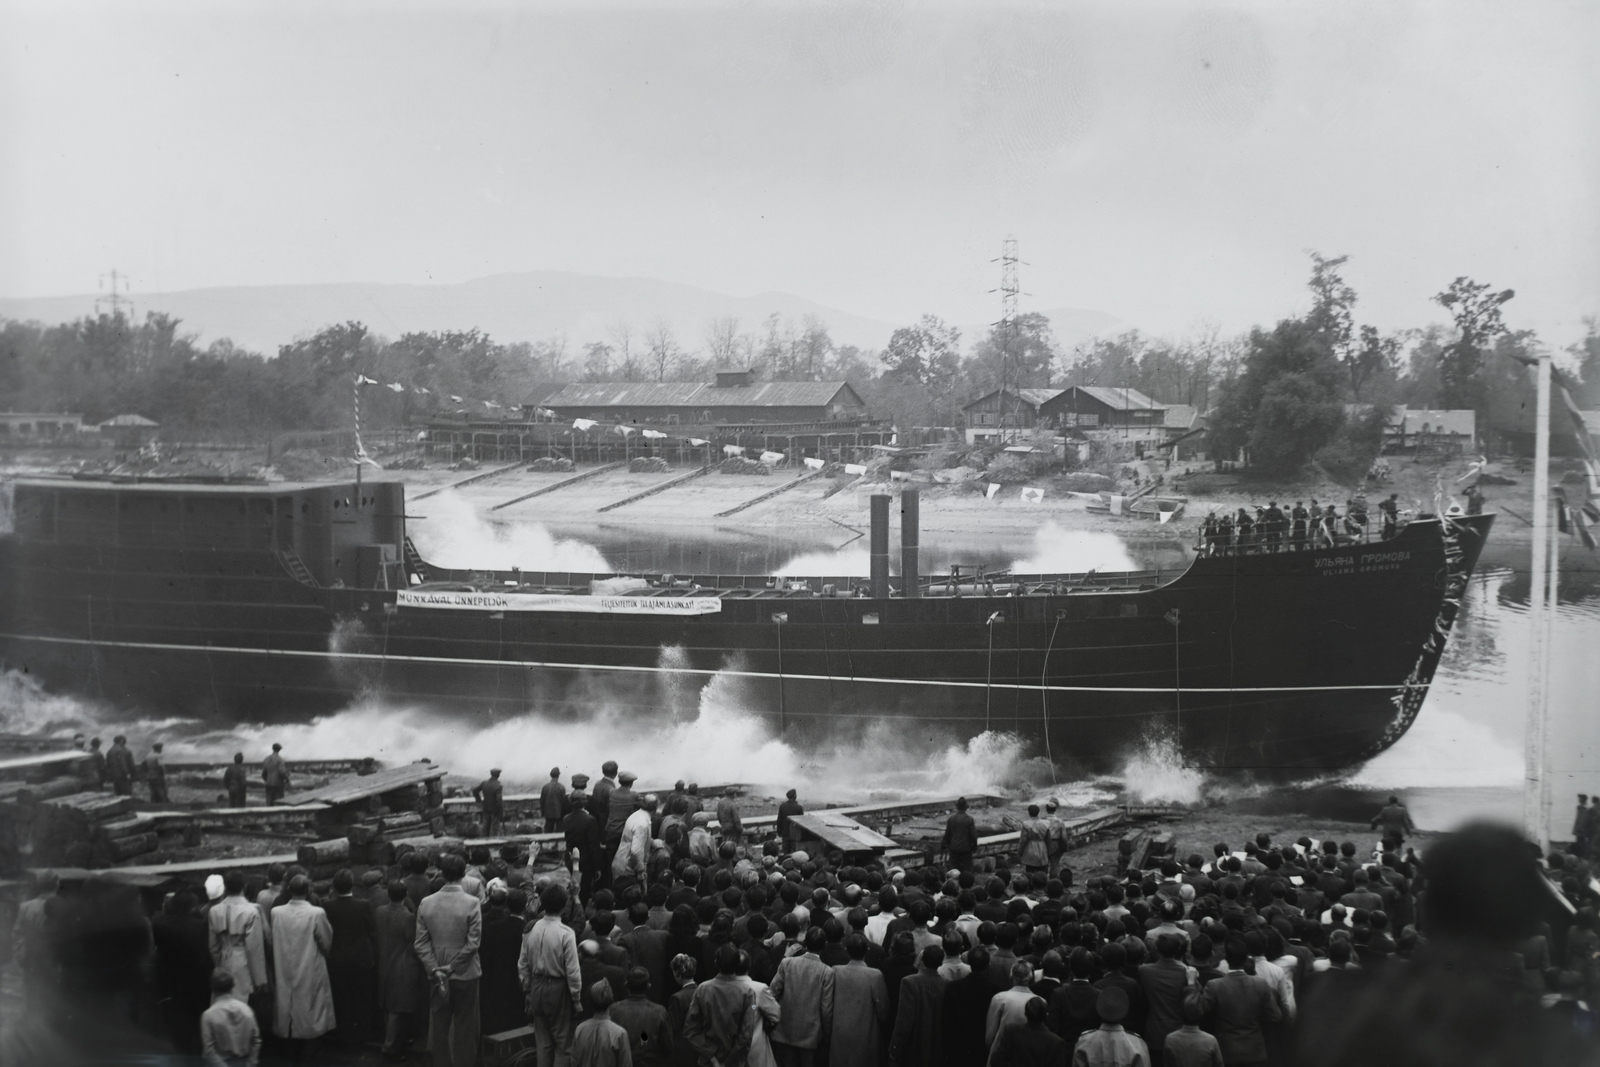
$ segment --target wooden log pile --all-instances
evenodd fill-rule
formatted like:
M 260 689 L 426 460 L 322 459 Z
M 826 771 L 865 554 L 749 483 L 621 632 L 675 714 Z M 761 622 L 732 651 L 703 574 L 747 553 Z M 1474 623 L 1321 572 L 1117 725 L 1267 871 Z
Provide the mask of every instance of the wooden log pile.
M 31 810 L 31 831 L 34 864 L 101 867 L 156 851 L 159 847 L 159 837 L 153 819 L 133 815 L 133 797 L 112 795 L 101 792 L 76 792 L 67 795 L 42 798 L 27 797 L 24 802 Z

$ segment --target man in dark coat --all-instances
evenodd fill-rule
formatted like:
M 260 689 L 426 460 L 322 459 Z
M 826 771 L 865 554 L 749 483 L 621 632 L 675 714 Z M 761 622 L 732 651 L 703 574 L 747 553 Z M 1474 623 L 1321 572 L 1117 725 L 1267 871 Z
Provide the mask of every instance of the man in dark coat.
M 931 1067 L 944 1061 L 943 1002 L 948 982 L 936 972 L 943 961 L 943 949 L 936 945 L 925 948 L 918 972 L 902 979 L 894 1024 L 890 1040 L 890 1062 L 908 1067 Z
M 560 830 L 561 824 L 569 809 L 566 788 L 560 783 L 560 767 L 553 767 L 550 772 L 550 780 L 541 788 L 540 803 L 546 833 L 553 833 Z
M 479 783 L 472 791 L 473 798 L 482 806 L 482 832 L 484 837 L 493 837 L 500 829 L 504 820 L 504 785 L 500 778 L 502 772 L 501 768 L 492 768 L 489 778 Z
M 369 902 L 353 895 L 354 880 L 349 869 L 336 872 L 332 883 L 334 895 L 324 906 L 333 934 L 327 962 L 339 1042 L 347 1047 L 364 1045 L 372 1037 L 377 956 L 375 922 Z
M 227 794 L 229 807 L 240 808 L 247 806 L 247 773 L 243 764 L 243 753 L 234 753 L 233 761 L 223 772 L 223 783 Z
M 805 814 L 804 809 L 797 799 L 797 790 L 789 789 L 786 794 L 786 800 L 780 804 L 777 815 L 777 824 L 776 828 L 778 839 L 785 850 L 792 850 L 799 836 L 799 828 L 791 823 L 794 817 Z
M 598 819 L 586 809 L 593 800 L 574 794 L 571 801 L 572 809 L 563 821 L 562 830 L 569 859 L 576 853 L 580 876 L 579 896 L 582 901 L 587 902 L 593 890 L 604 862 L 602 852 Z
M 673 1040 L 667 1009 L 649 997 L 650 977 L 642 966 L 629 970 L 626 982 L 628 996 L 612 1005 L 610 1020 L 627 1031 L 633 1067 L 666 1067 L 671 1063 Z
M 1264 1028 L 1283 1019 L 1277 997 L 1264 979 L 1248 973 L 1244 969 L 1250 953 L 1242 940 L 1232 939 L 1227 942 L 1224 954 L 1230 971 L 1201 988 L 1195 984 L 1189 985 L 1185 1000 L 1197 1004 L 1200 1018 L 1215 1013 L 1211 1031 L 1218 1040 L 1224 1062 L 1230 1066 L 1263 1063 L 1268 1059 Z
M 526 904 L 526 896 L 523 890 L 505 890 L 497 884 L 490 890 L 489 903 L 483 912 L 483 924 L 479 958 L 482 973 L 480 985 L 480 1009 L 482 1032 L 487 1036 L 527 1025 L 518 969 L 525 921 L 522 911 Z
M 942 1008 L 942 1030 L 945 1040 L 946 1064 L 982 1064 L 986 1055 L 984 1042 L 986 1018 L 994 992 L 986 974 L 989 962 L 989 951 L 980 944 L 967 952 L 967 962 L 972 969 L 967 976 L 951 983 L 946 988 Z
M 162 761 L 163 743 L 154 742 L 150 753 L 143 762 L 142 771 L 149 790 L 152 803 L 166 803 L 169 799 L 164 765 Z M 209 975 L 207 981 L 207 998 L 209 1007 Z
M 941 846 L 948 857 L 949 866 L 964 873 L 972 869 L 973 855 L 977 846 L 977 835 L 975 821 L 967 812 L 968 802 L 964 796 L 957 799 L 955 812 L 948 818 Z
M 208 924 L 196 912 L 196 896 L 182 890 L 166 900 L 162 913 L 151 923 L 156 953 L 156 974 L 164 1022 L 173 1044 L 181 1053 L 196 1054 L 200 1048 L 199 1018 L 210 1004 L 210 975 L 214 967 L 210 952 Z
M 102 743 L 100 737 L 95 737 L 89 743 L 88 756 L 85 774 L 87 779 L 95 789 L 103 788 L 107 778 L 106 765 L 106 755 L 101 749 Z
M 415 1018 L 426 1006 L 428 993 L 420 962 L 415 952 L 415 914 L 407 899 L 407 889 L 402 881 L 389 882 L 387 892 L 389 903 L 377 909 L 374 920 L 378 968 L 378 1007 L 385 1013 L 384 1052 L 389 1055 L 398 1055 L 403 1042 L 409 1039 L 407 1031 L 415 1025 Z
M 266 803 L 272 805 L 282 798 L 288 787 L 290 778 L 285 761 L 281 755 L 282 743 L 273 743 L 271 753 L 263 760 L 261 775 L 266 791 Z
M 1139 966 L 1139 980 L 1147 1007 L 1143 1034 L 1153 1057 L 1159 1059 L 1166 1035 L 1182 1027 L 1184 1020 L 1182 1007 L 1187 985 L 1187 970 L 1180 961 L 1184 951 L 1184 939 L 1177 934 L 1163 933 L 1156 938 L 1157 960 Z
M 135 773 L 135 761 L 124 735 L 116 735 L 111 748 L 106 755 L 106 775 L 112 784 L 114 795 L 132 796 L 132 783 Z M 207 990 L 207 998 L 209 1002 L 209 984 Z

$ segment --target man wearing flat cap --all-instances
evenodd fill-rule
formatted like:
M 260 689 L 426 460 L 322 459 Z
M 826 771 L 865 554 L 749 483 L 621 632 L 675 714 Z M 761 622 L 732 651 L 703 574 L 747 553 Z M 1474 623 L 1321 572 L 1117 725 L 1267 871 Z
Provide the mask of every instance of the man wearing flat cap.
M 492 768 L 488 779 L 481 782 L 473 790 L 473 797 L 482 807 L 482 836 L 493 837 L 502 828 L 504 817 L 504 786 L 500 779 L 502 769 Z
M 1096 1012 L 1101 1020 L 1100 1028 L 1085 1033 L 1078 1038 L 1072 1060 L 1074 1067 L 1142 1067 L 1151 1063 L 1149 1051 L 1143 1037 L 1125 1031 L 1122 1022 L 1129 1010 L 1129 999 L 1126 991 L 1117 986 L 1108 986 L 1101 990 L 1095 1002 Z
M 638 806 L 638 799 L 631 787 L 637 777 L 632 771 L 624 771 L 617 775 L 618 786 L 611 791 L 608 798 L 607 813 L 602 828 L 602 837 L 604 845 L 604 868 L 601 874 L 603 885 L 610 889 L 610 868 L 622 839 L 623 826 Z
M 545 825 L 545 832 L 550 833 L 558 831 L 562 820 L 569 810 L 566 790 L 560 782 L 560 767 L 553 767 L 550 772 L 550 778 L 541 789 L 540 798 L 540 806 Z

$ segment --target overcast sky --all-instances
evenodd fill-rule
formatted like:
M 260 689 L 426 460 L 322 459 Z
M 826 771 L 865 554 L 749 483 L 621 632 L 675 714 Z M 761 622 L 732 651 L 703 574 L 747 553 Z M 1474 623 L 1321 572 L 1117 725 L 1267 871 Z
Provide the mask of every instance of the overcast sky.
M 1024 258 L 1024 306 L 1096 308 L 1153 331 L 1181 331 L 1204 319 L 1237 330 L 1302 309 L 1308 249 L 1352 256 L 1346 275 L 1361 294 L 1357 320 L 1393 328 L 1444 319 L 1427 298 L 1461 274 L 1519 291 L 1507 319 L 1564 346 L 1600 308 L 1599 3 L 1279 1 L 1241 4 L 810 2 L 500 5 L 361 3 L 23 4 L 0 0 L 0 296 L 86 292 L 114 265 L 142 292 L 241 284 L 331 281 L 450 281 L 531 268 L 664 278 L 743 296 L 778 289 L 894 323 L 931 311 L 961 323 L 994 318 L 999 243 L 1014 233 Z

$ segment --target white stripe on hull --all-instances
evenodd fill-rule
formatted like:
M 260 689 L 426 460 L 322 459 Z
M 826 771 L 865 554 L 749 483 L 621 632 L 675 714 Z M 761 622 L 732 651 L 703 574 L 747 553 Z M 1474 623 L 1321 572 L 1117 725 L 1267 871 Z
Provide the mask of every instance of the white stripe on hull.
M 279 649 L 86 639 L 12 634 L 0 634 L 2 640 L 150 651 L 248 655 L 272 657 L 376 662 L 402 662 L 451 666 L 681 674 L 709 677 L 720 675 L 756 679 L 927 686 L 938 688 L 957 687 L 1030 692 L 1173 693 L 1174 686 L 1107 686 L 1061 685 L 861 676 L 818 675 L 753 671 L 730 668 L 704 668 L 598 664 L 404 655 L 398 654 Z M 1182 693 L 1210 694 L 1369 691 L 1393 692 L 1407 688 L 1404 682 L 1395 684 L 1297 686 L 1179 687 Z

